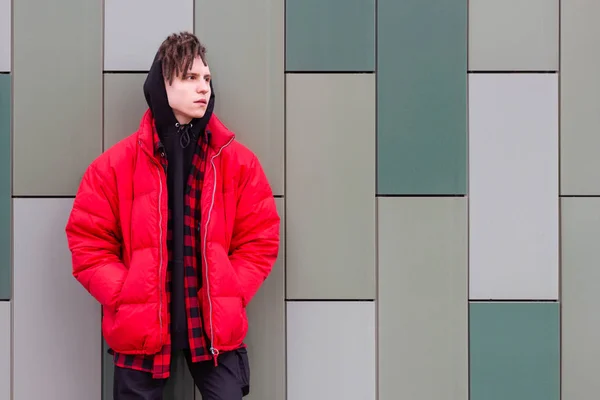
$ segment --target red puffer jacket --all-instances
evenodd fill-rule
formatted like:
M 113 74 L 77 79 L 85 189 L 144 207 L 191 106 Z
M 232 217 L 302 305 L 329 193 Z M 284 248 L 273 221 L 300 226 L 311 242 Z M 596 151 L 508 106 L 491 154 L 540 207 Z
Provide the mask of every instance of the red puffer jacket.
M 82 179 L 66 228 L 68 244 L 72 253 L 73 275 L 103 307 L 102 331 L 107 344 L 115 351 L 126 354 L 155 354 L 160 350 L 168 334 L 166 293 L 165 288 L 167 260 L 167 192 L 166 175 L 153 154 L 153 123 L 151 113 L 147 111 L 137 132 L 106 151 L 89 166 Z M 238 347 L 246 336 L 248 325 L 245 309 L 273 267 L 279 248 L 279 218 L 271 188 L 259 162 L 253 153 L 234 139 L 234 135 L 213 114 L 207 127 L 212 133 L 201 199 L 201 221 L 202 269 L 205 281 L 199 293 L 203 308 L 203 322 L 216 353 Z

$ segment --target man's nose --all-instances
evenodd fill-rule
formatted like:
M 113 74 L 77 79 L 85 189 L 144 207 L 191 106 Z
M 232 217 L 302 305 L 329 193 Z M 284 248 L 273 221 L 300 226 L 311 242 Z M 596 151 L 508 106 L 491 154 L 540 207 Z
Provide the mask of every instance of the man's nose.
M 200 93 L 206 94 L 208 92 L 209 88 L 209 84 L 206 82 L 199 84 L 197 88 L 197 92 Z

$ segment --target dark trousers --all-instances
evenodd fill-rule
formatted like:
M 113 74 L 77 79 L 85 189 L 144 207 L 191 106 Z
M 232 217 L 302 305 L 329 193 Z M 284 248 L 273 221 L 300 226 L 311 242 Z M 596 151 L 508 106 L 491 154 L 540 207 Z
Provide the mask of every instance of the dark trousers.
M 250 374 L 248 356 L 245 347 L 234 351 L 221 353 L 218 359 L 218 366 L 215 368 L 213 360 L 199 363 L 192 363 L 189 352 L 184 353 L 188 367 L 196 385 L 202 396 L 202 400 L 240 400 L 249 393 L 249 382 Z M 162 400 L 167 379 L 153 379 L 151 374 L 126 368 L 115 367 L 114 376 L 113 400 Z

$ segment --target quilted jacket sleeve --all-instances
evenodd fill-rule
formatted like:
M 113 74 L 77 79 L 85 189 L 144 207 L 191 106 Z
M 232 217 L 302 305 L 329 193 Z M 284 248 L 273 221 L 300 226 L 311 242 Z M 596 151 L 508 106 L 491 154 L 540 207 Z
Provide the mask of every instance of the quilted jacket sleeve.
M 99 169 L 92 164 L 85 173 L 75 198 L 73 207 L 66 226 L 68 245 L 72 255 L 72 274 L 101 305 L 114 309 L 124 281 L 127 274 L 127 270 L 120 259 L 120 231 L 117 218 L 118 212 L 118 206 L 117 199 L 114 195 L 114 179 L 104 179 Z
M 238 279 L 243 291 L 243 301 L 245 306 L 249 303 L 271 271 L 278 255 L 280 240 L 280 221 L 272 191 L 264 172 L 258 160 L 254 157 L 252 163 L 244 172 L 240 181 L 240 189 L 229 258 L 235 271 L 238 275 Z

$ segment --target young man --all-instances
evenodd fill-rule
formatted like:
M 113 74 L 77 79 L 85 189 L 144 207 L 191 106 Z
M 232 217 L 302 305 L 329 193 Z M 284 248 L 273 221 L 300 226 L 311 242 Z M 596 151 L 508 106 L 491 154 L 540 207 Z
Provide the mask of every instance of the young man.
M 244 341 L 248 327 L 246 307 L 270 272 L 279 251 L 279 219 L 270 185 L 256 156 L 239 142 L 213 113 L 215 97 L 203 46 L 193 34 L 185 33 L 170 35 L 160 47 L 143 86 L 148 108 L 137 131 L 106 151 L 91 164 L 83 176 L 66 228 L 69 247 L 72 253 L 73 275 L 103 307 L 102 333 L 115 358 L 114 400 L 160 400 L 174 358 L 183 354 L 203 400 L 240 400 L 249 390 L 249 363 Z

